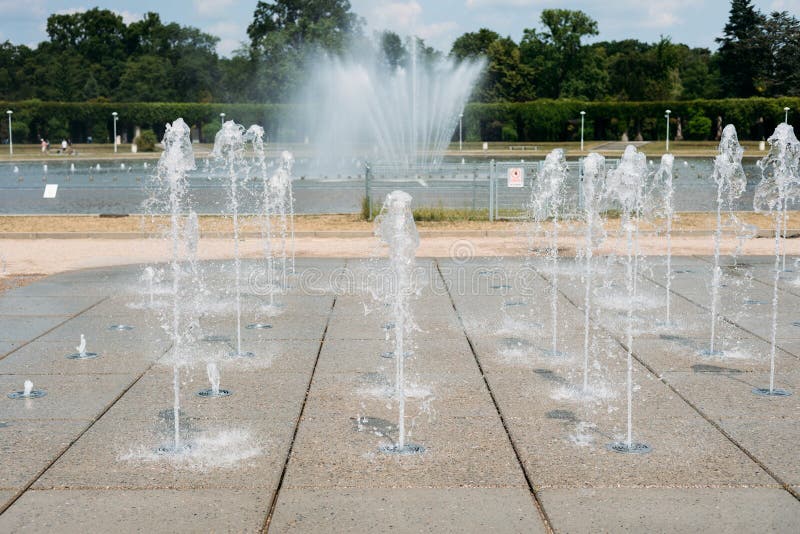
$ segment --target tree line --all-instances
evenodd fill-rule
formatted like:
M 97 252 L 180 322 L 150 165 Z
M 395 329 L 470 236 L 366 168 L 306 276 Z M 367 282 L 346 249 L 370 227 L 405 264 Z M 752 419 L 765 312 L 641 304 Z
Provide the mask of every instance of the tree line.
M 404 38 L 388 30 L 366 35 L 364 20 L 352 11 L 348 0 L 259 0 L 247 30 L 248 40 L 228 58 L 216 54 L 218 38 L 196 28 L 163 22 L 157 13 L 148 13 L 140 20 L 126 24 L 118 13 L 97 8 L 74 14 L 53 14 L 47 18 L 47 40 L 32 48 L 7 42 L 0 44 L 0 101 L 19 101 L 119 103 L 124 102 L 295 103 L 316 58 L 323 54 L 346 57 L 356 54 L 380 58 L 389 70 L 407 65 L 413 47 L 426 60 L 448 57 L 457 62 L 485 56 L 488 65 L 470 100 L 481 103 L 515 103 L 542 99 L 615 102 L 682 101 L 705 99 L 795 96 L 800 94 L 800 21 L 788 12 L 760 13 L 749 0 L 731 0 L 729 17 L 715 50 L 691 47 L 662 37 L 654 44 L 633 40 L 586 42 L 599 34 L 597 22 L 580 10 L 543 9 L 537 27 L 525 29 L 519 42 L 486 28 L 460 35 L 447 52 L 435 50 L 419 38 Z

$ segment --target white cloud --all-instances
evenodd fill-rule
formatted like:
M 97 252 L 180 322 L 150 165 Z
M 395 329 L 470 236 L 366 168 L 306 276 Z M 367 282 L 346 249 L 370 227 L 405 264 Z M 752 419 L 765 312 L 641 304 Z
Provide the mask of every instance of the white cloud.
M 769 12 L 778 11 L 787 11 L 796 16 L 800 13 L 800 0 L 773 0 L 769 6 Z
M 416 34 L 421 38 L 425 40 L 432 40 L 451 35 L 458 29 L 459 25 L 453 21 L 447 21 L 439 23 L 435 23 L 423 26 L 417 30 Z
M 142 19 L 142 15 L 137 13 L 132 12 L 125 10 L 117 10 L 112 9 L 109 10 L 122 17 L 124 23 L 127 25 Z M 83 6 L 73 7 L 56 11 L 56 14 L 63 15 L 72 15 L 85 12 L 89 9 Z M 105 7 L 100 9 L 106 9 Z
M 226 20 L 217 22 L 207 27 L 203 30 L 220 38 L 217 48 L 218 53 L 224 56 L 229 56 L 235 50 L 239 48 L 244 36 L 242 26 L 232 21 Z
M 193 0 L 194 8 L 198 15 L 205 17 L 212 17 L 227 12 L 230 7 L 238 0 Z

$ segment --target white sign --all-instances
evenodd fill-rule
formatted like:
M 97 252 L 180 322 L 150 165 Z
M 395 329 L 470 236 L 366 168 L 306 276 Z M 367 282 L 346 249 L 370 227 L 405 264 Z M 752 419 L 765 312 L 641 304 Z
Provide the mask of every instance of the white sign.
M 524 187 L 524 168 L 516 167 L 512 168 L 509 168 L 507 172 L 507 187 L 512 188 L 520 188 Z
M 47 184 L 45 187 L 44 191 L 43 198 L 55 198 L 57 193 L 58 188 L 58 184 Z

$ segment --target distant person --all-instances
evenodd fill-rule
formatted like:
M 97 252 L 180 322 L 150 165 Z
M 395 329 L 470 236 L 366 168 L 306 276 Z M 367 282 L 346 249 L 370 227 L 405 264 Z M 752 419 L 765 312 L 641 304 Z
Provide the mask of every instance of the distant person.
M 61 148 L 62 152 L 66 152 L 68 147 L 68 143 L 66 139 L 62 139 L 61 146 Z
M 41 152 L 44 153 L 47 151 L 48 144 L 42 137 L 41 139 Z

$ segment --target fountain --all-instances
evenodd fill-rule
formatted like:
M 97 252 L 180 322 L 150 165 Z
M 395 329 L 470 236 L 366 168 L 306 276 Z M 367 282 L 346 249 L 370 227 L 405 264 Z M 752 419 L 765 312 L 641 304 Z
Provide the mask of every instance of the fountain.
M 236 349 L 230 353 L 231 358 L 254 357 L 252 352 L 242 350 L 241 337 L 241 262 L 239 246 L 239 183 L 244 167 L 244 127 L 232 121 L 227 121 L 216 135 L 213 151 L 213 155 L 227 173 L 230 183 L 229 200 L 232 214 L 234 253 L 234 285 L 236 316 Z
M 671 264 L 672 256 L 672 227 L 674 215 L 673 200 L 674 195 L 673 176 L 674 156 L 670 154 L 663 154 L 661 160 L 660 165 L 654 176 L 647 195 L 647 211 L 658 217 L 665 219 L 666 226 L 665 231 L 667 245 L 665 283 L 666 287 L 665 302 L 665 321 L 657 322 L 658 326 L 672 328 L 677 325 L 671 321 L 671 294 L 672 270 Z
M 626 273 L 627 277 L 627 323 L 626 327 L 627 371 L 627 440 L 610 443 L 607 447 L 614 452 L 639 454 L 650 452 L 650 446 L 644 443 L 633 441 L 632 432 L 633 355 L 633 337 L 634 311 L 636 294 L 635 281 L 638 275 L 634 255 L 639 253 L 634 244 L 634 234 L 638 234 L 639 224 L 643 206 L 643 191 L 647 168 L 646 157 L 630 144 L 624 151 L 618 167 L 608 173 L 606 183 L 608 199 L 620 206 L 622 213 L 621 228 L 626 232 L 627 246 Z
M 720 265 L 720 246 L 722 230 L 722 210 L 726 208 L 732 212 L 735 202 L 746 188 L 746 177 L 741 162 L 744 149 L 739 145 L 736 131 L 734 125 L 730 124 L 724 128 L 719 147 L 719 153 L 715 159 L 712 177 L 717 185 L 716 210 L 716 229 L 714 235 L 714 260 L 711 285 L 711 314 L 710 345 L 708 349 L 700 351 L 702 356 L 722 356 L 723 352 L 715 349 L 716 327 L 718 311 L 719 292 L 721 284 L 722 272 Z M 730 218 L 735 219 L 731 212 Z
M 410 207 L 412 197 L 403 191 L 394 191 L 387 196 L 382 209 L 375 222 L 375 235 L 389 247 L 389 262 L 390 276 L 388 293 L 383 296 L 390 305 L 395 327 L 391 330 L 394 334 L 394 354 L 405 356 L 408 336 L 416 326 L 410 316 L 409 302 L 413 289 L 412 277 L 415 264 L 415 254 L 420 242 Z M 395 357 L 395 397 L 398 403 L 398 439 L 394 444 L 382 446 L 380 450 L 387 453 L 404 454 L 413 454 L 424 452 L 422 446 L 406 442 L 405 419 L 405 357 Z
M 290 152 L 283 150 L 279 167 L 269 182 L 270 188 L 270 195 L 272 202 L 271 213 L 277 214 L 280 231 L 281 283 L 281 287 L 287 287 L 287 272 L 294 272 L 295 262 L 294 219 L 294 205 L 291 173 L 294 162 L 294 158 Z M 291 267 L 287 268 L 287 258 L 291 255 Z
M 200 391 L 196 393 L 197 396 L 205 398 L 227 397 L 231 395 L 232 391 L 225 389 L 220 389 L 220 373 L 216 363 L 211 362 L 207 364 L 207 374 L 211 387 Z
M 753 394 L 771 397 L 785 397 L 791 395 L 790 391 L 774 387 L 775 364 L 780 273 L 785 270 L 781 266 L 782 248 L 782 226 L 784 241 L 787 206 L 789 202 L 794 201 L 800 197 L 800 143 L 794 133 L 793 129 L 789 124 L 780 123 L 769 140 L 770 148 L 769 153 L 758 163 L 763 176 L 757 187 L 754 199 L 754 209 L 758 212 L 767 213 L 772 216 L 775 230 L 775 244 L 774 251 L 775 257 L 773 285 L 769 388 L 753 388 Z
M 548 218 L 552 218 L 552 228 L 549 233 L 549 248 L 548 252 L 551 262 L 551 292 L 550 297 L 552 348 L 545 354 L 556 357 L 565 355 L 558 350 L 558 266 L 559 262 L 558 243 L 559 219 L 560 211 L 565 200 L 565 181 L 568 174 L 568 166 L 562 149 L 555 149 L 547 155 L 542 168 L 532 188 L 531 197 L 531 208 L 534 220 L 538 228 Z
M 86 340 L 84 334 L 80 334 L 80 344 L 76 348 L 76 353 L 71 354 L 66 357 L 69 359 L 90 359 L 97 358 L 99 354 L 92 352 L 86 352 Z
M 601 197 L 604 191 L 606 171 L 605 166 L 605 158 L 597 153 L 590 153 L 583 161 L 582 199 L 585 228 L 584 258 L 585 264 L 584 327 L 583 395 L 589 395 L 589 386 L 588 382 L 589 366 L 591 317 L 592 303 L 591 296 L 593 288 L 593 267 L 592 262 L 594 249 L 605 236 L 602 218 L 599 213 Z
M 18 400 L 23 399 L 30 399 L 44 397 L 47 393 L 46 391 L 37 389 L 33 389 L 33 382 L 27 379 L 24 383 L 24 388 L 20 391 L 15 391 L 8 394 L 9 398 Z
M 277 289 L 275 284 L 274 257 L 272 245 L 273 237 L 272 210 L 272 201 L 270 179 L 267 169 L 266 157 L 263 138 L 265 129 L 257 125 L 253 125 L 246 131 L 246 139 L 251 143 L 255 156 L 255 164 L 261 176 L 262 186 L 261 208 L 262 236 L 264 247 L 264 253 L 266 280 L 266 286 L 262 288 L 269 294 L 269 308 L 275 308 L 275 293 Z M 264 323 L 252 323 L 245 327 L 249 329 L 261 329 L 270 328 L 271 325 Z
M 171 258 L 170 263 L 172 278 L 172 305 L 170 309 L 169 323 L 164 326 L 171 336 L 173 361 L 173 425 L 174 435 L 172 444 L 159 448 L 158 452 L 165 454 L 180 454 L 188 448 L 187 444 L 182 444 L 180 436 L 180 372 L 182 364 L 186 363 L 185 347 L 189 343 L 193 324 L 190 315 L 192 311 L 185 309 L 186 299 L 185 292 L 191 288 L 184 287 L 181 263 L 183 256 L 181 252 L 182 228 L 181 214 L 184 209 L 188 182 L 186 173 L 196 167 L 190 139 L 190 127 L 180 118 L 167 125 L 163 141 L 164 150 L 158 163 L 157 179 L 168 191 L 170 215 Z
M 371 161 L 401 169 L 425 172 L 438 166 L 458 124 L 459 116 L 486 64 L 483 60 L 457 62 L 450 58 L 428 59 L 417 52 L 417 38 L 412 38 L 407 61 L 397 66 L 389 66 L 383 57 L 364 58 L 363 50 L 354 51 L 349 59 L 330 57 L 322 60 L 308 89 L 306 129 L 318 135 L 313 141 L 320 162 L 328 166 L 368 157 Z

